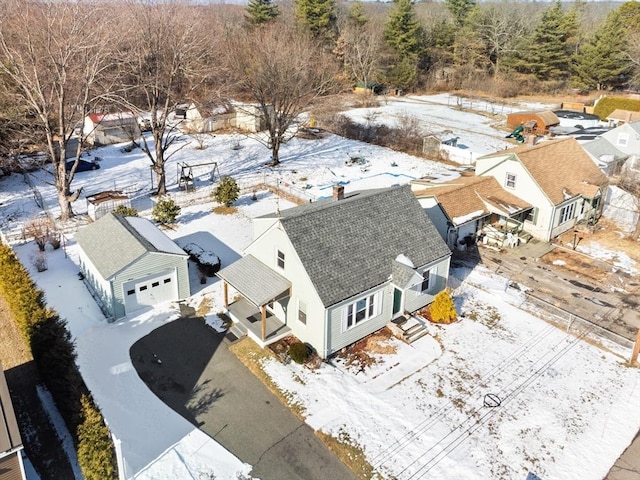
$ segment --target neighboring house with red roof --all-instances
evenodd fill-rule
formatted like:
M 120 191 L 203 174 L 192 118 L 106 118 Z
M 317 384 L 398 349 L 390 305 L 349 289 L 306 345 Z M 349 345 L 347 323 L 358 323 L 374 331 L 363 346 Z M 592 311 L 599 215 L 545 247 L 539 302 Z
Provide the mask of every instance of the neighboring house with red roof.
M 0 480 L 24 480 L 26 476 L 22 459 L 21 453 L 23 446 L 5 375 L 0 364 Z
M 119 143 L 127 142 L 140 136 L 140 130 L 137 116 L 131 112 L 118 112 L 114 113 L 93 113 L 85 117 L 83 131 L 85 139 L 90 145 L 101 146 Z
M 503 188 L 496 179 L 490 176 L 482 177 L 464 175 L 456 179 L 443 182 L 422 179 L 411 182 L 412 191 L 451 250 L 466 243 L 467 238 L 474 239 L 485 226 L 494 225 L 510 230 L 521 231 L 524 222 L 533 209 L 532 205 Z
M 535 237 L 547 241 L 571 229 L 579 222 L 591 222 L 596 220 L 600 215 L 608 182 L 606 177 L 574 138 L 568 138 L 542 142 L 532 146 L 528 145 L 501 151 L 481 157 L 476 161 L 476 176 L 492 176 L 508 191 L 535 207 L 524 221 L 524 229 Z

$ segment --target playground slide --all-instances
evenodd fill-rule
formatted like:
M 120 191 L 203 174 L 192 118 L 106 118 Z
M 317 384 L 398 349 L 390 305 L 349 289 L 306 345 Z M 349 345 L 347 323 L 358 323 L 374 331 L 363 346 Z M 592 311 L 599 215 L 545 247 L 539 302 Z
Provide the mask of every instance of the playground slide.
M 522 134 L 524 128 L 522 124 L 515 129 L 508 135 L 504 138 L 514 138 L 518 143 L 522 143 L 526 140 Z

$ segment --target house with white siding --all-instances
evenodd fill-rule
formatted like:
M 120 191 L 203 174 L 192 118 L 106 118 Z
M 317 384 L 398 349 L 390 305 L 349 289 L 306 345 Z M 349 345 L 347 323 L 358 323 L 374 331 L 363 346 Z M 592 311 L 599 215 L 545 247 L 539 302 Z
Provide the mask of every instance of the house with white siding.
M 481 177 L 466 174 L 454 179 L 443 182 L 430 179 L 419 179 L 411 182 L 411 187 L 418 200 L 450 249 L 464 249 L 468 243 L 473 242 L 483 229 L 493 226 L 499 230 L 512 231 L 517 235 L 522 235 L 523 224 L 533 208 L 531 204 L 521 199 L 501 186 L 496 179 L 490 176 Z M 499 243 L 506 239 L 505 235 L 495 239 Z
M 146 307 L 169 301 L 175 301 L 188 297 L 190 293 L 188 266 L 189 255 L 176 244 L 150 221 L 144 218 L 119 215 L 110 212 L 82 229 L 75 236 L 79 249 L 79 261 L 81 274 L 106 316 L 111 319 L 118 319 Z
M 608 182 L 605 176 L 575 139 L 571 138 L 552 140 L 501 151 L 481 157 L 476 161 L 476 176 L 493 176 L 503 188 L 533 206 L 524 220 L 524 229 L 538 239 L 548 241 L 571 229 L 579 222 L 595 222 L 601 213 Z
M 83 133 L 86 141 L 90 144 L 96 146 L 100 146 L 109 145 L 117 143 L 129 142 L 138 138 L 141 134 L 137 115 L 131 112 L 117 112 L 115 113 L 94 113 L 90 114 L 84 118 L 83 129 Z
M 223 281 L 224 303 L 233 322 L 260 345 L 265 346 L 290 334 L 311 346 L 323 359 L 385 326 L 388 322 L 408 312 L 413 312 L 431 303 L 435 295 L 446 287 L 451 252 L 413 194 L 409 185 L 382 189 L 360 191 L 346 194 L 343 186 L 334 186 L 333 197 L 255 219 L 253 241 L 246 249 L 242 258 L 217 273 Z

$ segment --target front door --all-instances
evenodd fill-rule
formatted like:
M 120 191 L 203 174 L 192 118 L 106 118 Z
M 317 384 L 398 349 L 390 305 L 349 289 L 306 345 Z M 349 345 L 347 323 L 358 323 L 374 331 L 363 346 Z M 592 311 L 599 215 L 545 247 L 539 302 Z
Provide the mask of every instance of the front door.
M 402 292 L 399 288 L 394 288 L 393 301 L 393 319 L 401 313 L 402 297 Z

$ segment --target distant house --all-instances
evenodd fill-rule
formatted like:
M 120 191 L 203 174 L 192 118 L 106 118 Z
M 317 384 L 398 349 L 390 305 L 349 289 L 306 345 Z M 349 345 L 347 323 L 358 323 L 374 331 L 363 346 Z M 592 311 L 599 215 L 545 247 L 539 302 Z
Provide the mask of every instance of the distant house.
M 116 113 L 94 113 L 85 117 L 83 132 L 86 140 L 90 145 L 101 146 L 130 141 L 140 136 L 140 129 L 137 116 L 130 112 L 118 112 Z
M 173 301 L 188 297 L 190 293 L 188 266 L 189 255 L 147 219 L 135 217 L 127 217 L 110 213 L 80 230 L 75 237 L 79 246 L 80 269 L 85 281 L 98 299 L 105 314 L 115 320 L 145 307 L 168 301 Z
M 629 156 L 640 156 L 640 120 L 620 124 L 621 125 L 601 135 L 601 138 L 603 138 L 613 145 L 618 150 Z
M 450 257 L 451 253 L 408 186 L 396 187 L 345 194 L 343 186 L 335 186 L 332 198 L 285 210 L 277 214 L 254 219 L 254 239 L 245 251 L 244 257 L 217 273 L 223 281 L 224 301 L 230 316 L 258 344 L 265 346 L 291 334 L 310 345 L 324 358 L 385 326 L 390 320 L 426 306 L 447 284 Z M 230 289 L 239 294 L 232 303 Z
M 560 119 L 551 111 L 520 111 L 507 114 L 506 128 L 511 130 L 515 129 L 524 124 L 530 124 L 529 128 L 531 131 L 526 133 L 542 134 L 546 133 L 550 127 L 560 125 Z
M 450 249 L 462 249 L 470 242 L 474 241 L 485 226 L 495 226 L 499 229 L 510 230 L 520 233 L 525 220 L 533 209 L 532 205 L 503 188 L 494 177 L 462 176 L 456 179 L 443 182 L 434 182 L 430 180 L 416 180 L 411 182 L 411 188 L 429 217 L 433 222 L 441 236 L 447 243 Z
M 574 138 L 559 139 L 502 151 L 481 157 L 476 162 L 476 176 L 493 176 L 505 189 L 533 206 L 524 222 L 524 229 L 535 237 L 548 241 L 572 228 L 579 222 L 595 221 L 601 212 L 603 198 L 608 182 L 606 177 Z
M 2 366 L 0 364 L 0 480 L 25 480 L 26 476 L 21 454 L 23 446 L 10 394 Z
M 608 115 L 606 119 L 610 126 L 619 126 L 628 123 L 633 122 L 640 121 L 640 112 L 636 111 L 632 111 L 620 109 L 616 109 Z
M 181 120 L 181 129 L 189 133 L 206 133 L 228 128 L 236 128 L 248 132 L 257 132 L 265 130 L 266 126 L 264 115 L 261 108 L 257 105 L 252 104 L 236 103 L 225 105 L 202 104 L 198 105 L 191 103 L 192 104 L 182 106 L 175 111 L 174 117 Z
M 628 155 L 618 149 L 601 135 L 592 140 L 581 144 L 584 149 L 590 156 L 603 173 L 607 175 L 613 175 L 620 172 L 622 166 L 628 157 Z

